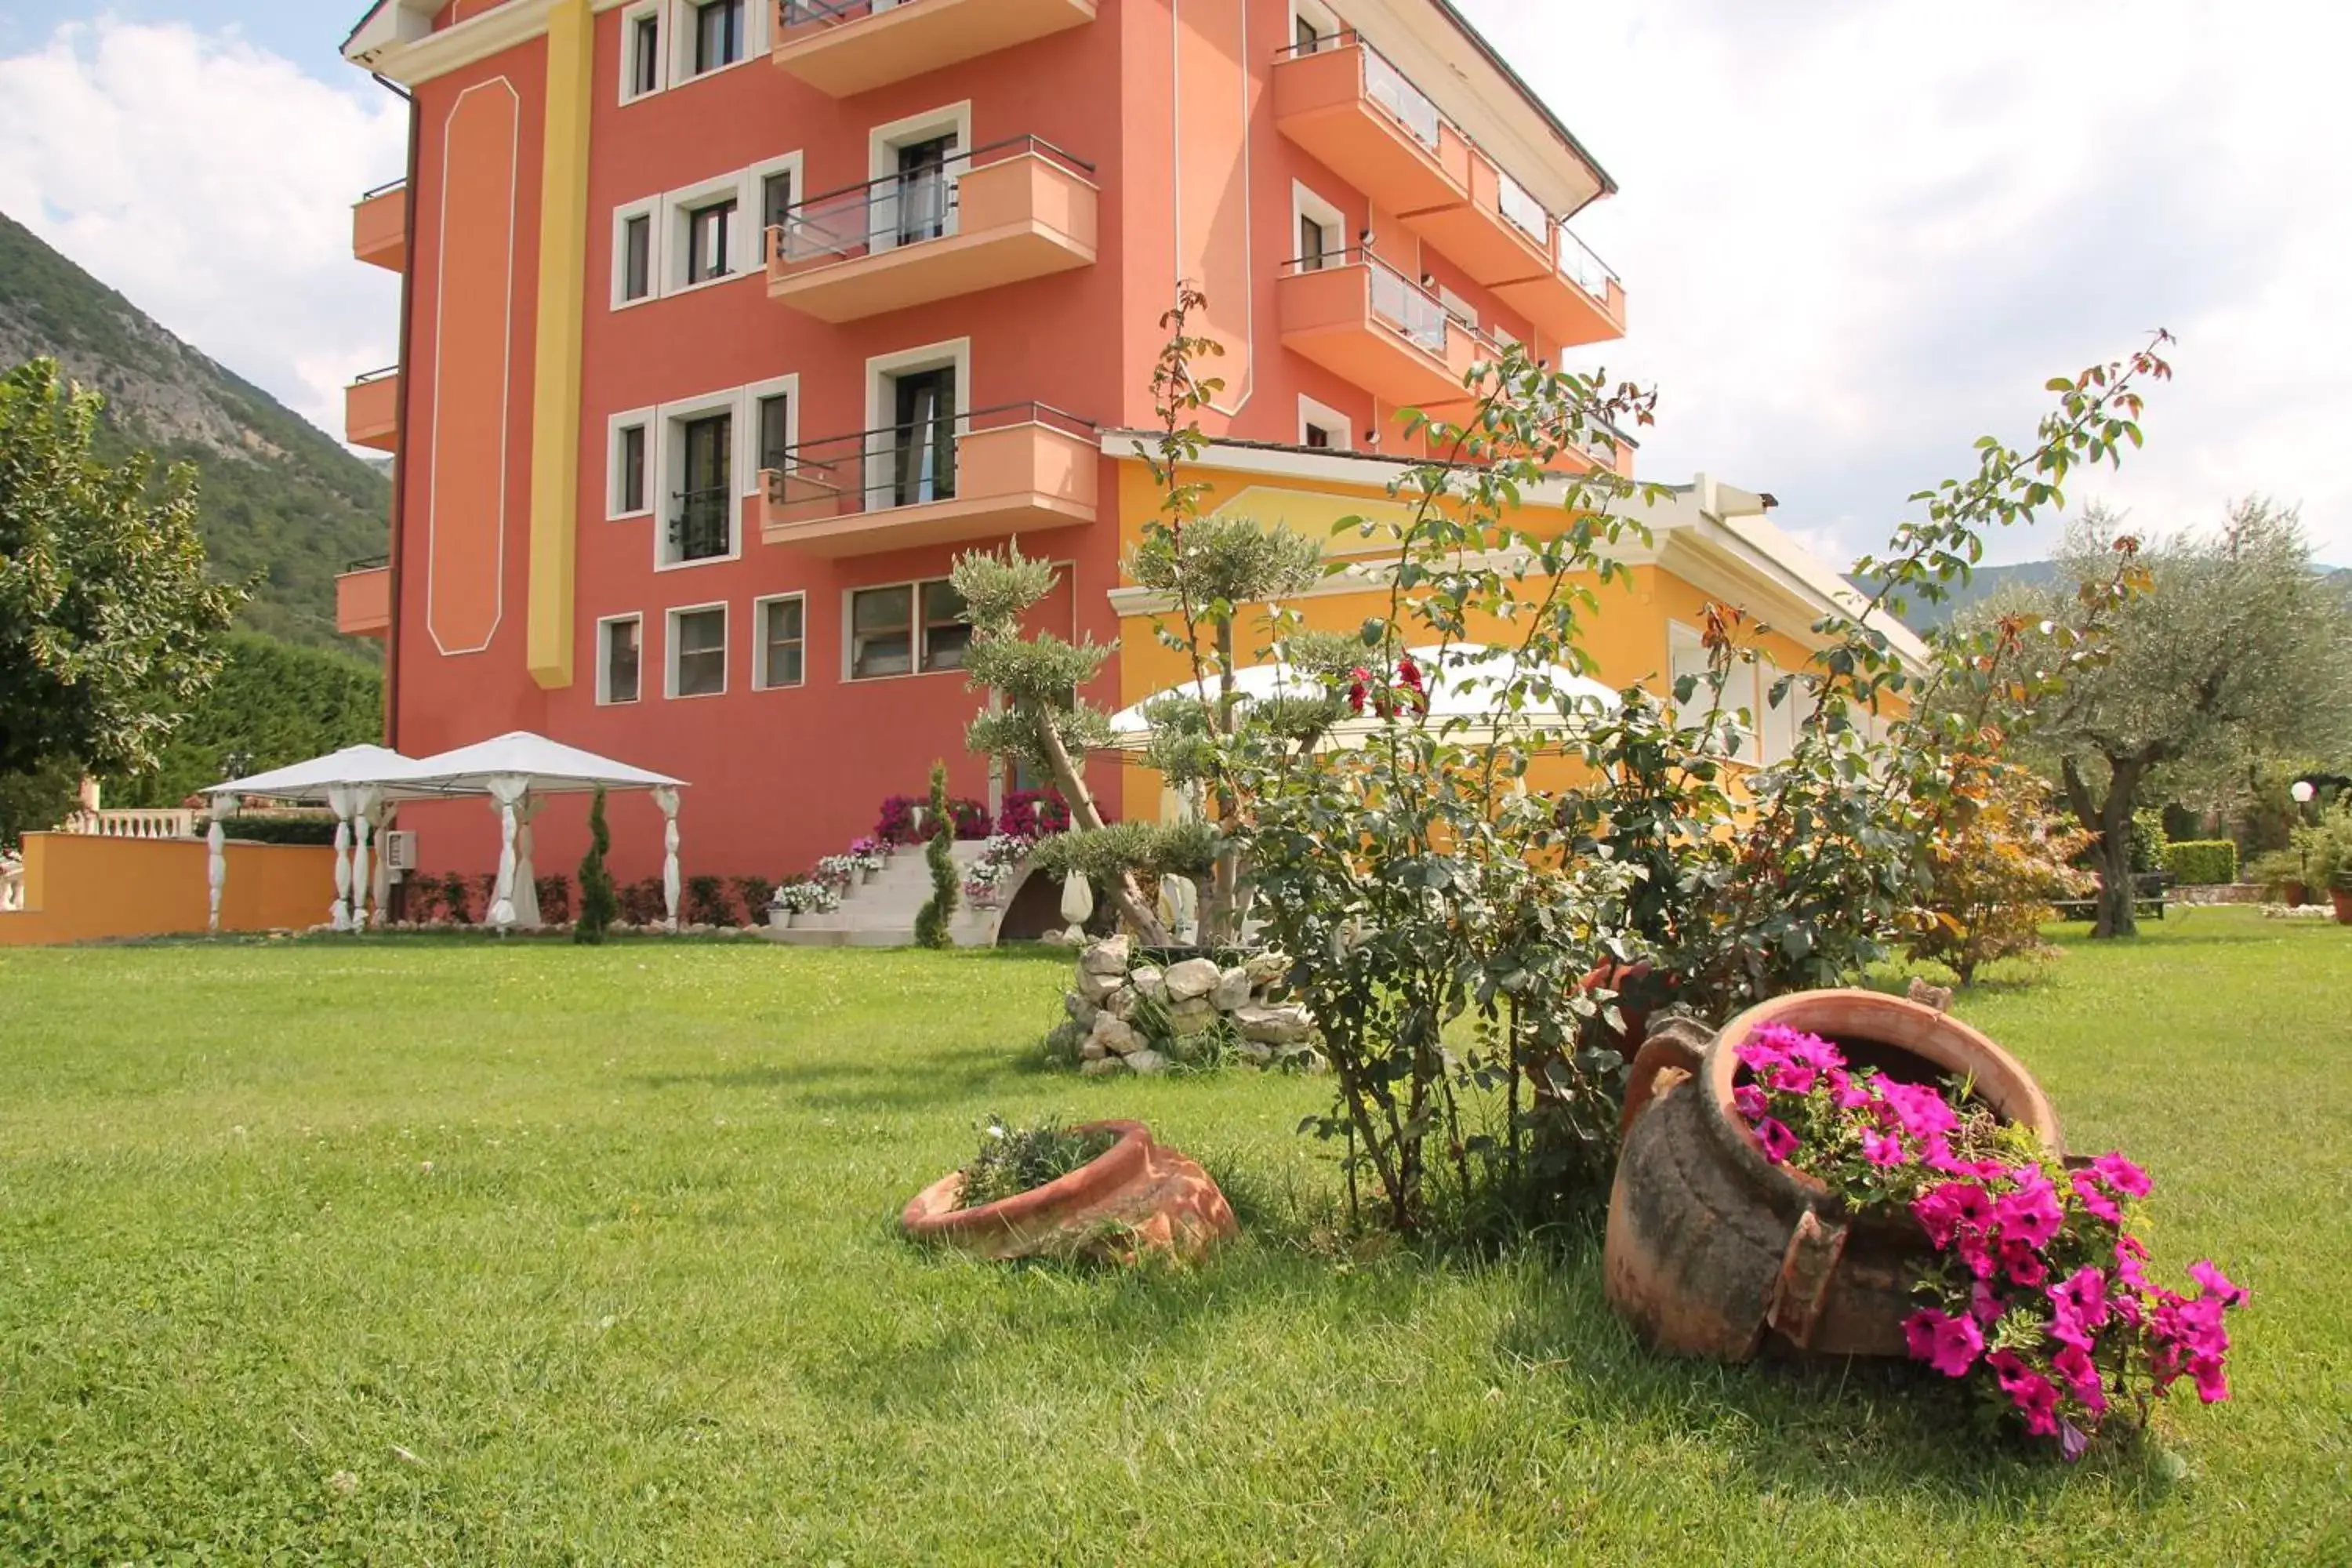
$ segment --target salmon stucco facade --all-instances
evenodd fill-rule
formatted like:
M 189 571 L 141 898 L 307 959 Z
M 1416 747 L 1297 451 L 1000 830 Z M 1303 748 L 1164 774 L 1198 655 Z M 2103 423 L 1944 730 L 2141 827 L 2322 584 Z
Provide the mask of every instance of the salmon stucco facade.
M 967 626 L 947 575 L 958 553 L 1015 540 L 1060 573 L 1037 625 L 1119 647 L 1090 697 L 1115 709 L 1171 678 L 1119 563 L 1154 504 L 1133 432 L 1151 423 L 1148 384 L 1180 282 L 1202 289 L 1224 386 L 1203 420 L 1216 501 L 1322 533 L 1339 512 L 1377 504 L 1412 443 L 1401 413 L 1459 400 L 1465 371 L 1508 340 L 1546 360 L 1624 333 L 1626 289 L 1575 237 L 1570 220 L 1615 186 L 1588 152 L 1445 0 L 382 0 L 350 35 L 345 57 L 411 96 L 410 169 L 355 209 L 354 254 L 404 276 L 400 363 L 352 386 L 349 438 L 394 454 L 395 505 L 386 555 L 342 579 L 343 628 L 386 641 L 389 744 L 415 756 L 522 729 L 686 778 L 688 870 L 727 876 L 794 872 L 871 828 L 885 796 L 916 792 L 940 758 L 959 795 L 998 798 L 1009 783 L 964 750 Z M 1660 510 L 1657 542 L 1596 632 L 1604 679 L 1670 679 L 1706 599 L 1741 604 L 1775 626 L 1804 626 L 1840 589 L 1763 519 L 1762 499 L 1701 479 Z M 448 805 L 412 812 L 426 867 L 476 869 L 496 853 L 488 814 Z M 1108 759 L 1095 763 L 1099 792 L 1132 816 L 1160 809 L 1156 779 Z M 577 858 L 580 825 L 553 815 L 541 826 L 542 865 Z M 614 803 L 617 869 L 653 836 Z M 1597 438 L 1588 460 L 1630 474 L 1633 442 Z M 1345 595 L 1319 595 L 1307 617 L 1349 625 Z

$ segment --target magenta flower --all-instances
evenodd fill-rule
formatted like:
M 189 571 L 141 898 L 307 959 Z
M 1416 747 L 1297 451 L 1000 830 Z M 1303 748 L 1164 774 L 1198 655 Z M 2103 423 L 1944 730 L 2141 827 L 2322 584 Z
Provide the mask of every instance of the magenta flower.
M 1931 1242 L 1939 1250 L 1950 1247 L 1956 1236 L 1965 1228 L 1979 1230 L 1992 1220 L 1992 1200 L 1983 1188 L 1971 1182 L 1952 1181 L 1940 1184 L 1913 1202 L 1912 1210 Z
M 2201 1260 L 2189 1267 L 2189 1275 L 2202 1289 L 2207 1297 L 2221 1300 L 2227 1307 L 2241 1305 L 2249 1299 L 2249 1291 L 2234 1284 L 2210 1260 Z
M 2047 1268 L 2039 1253 L 2031 1246 L 2018 1239 L 2011 1238 L 2003 1241 L 2000 1247 L 2000 1261 L 2002 1268 L 2011 1281 L 2018 1286 L 2030 1289 L 2041 1286 L 2047 1279 Z
M 1863 1153 L 1868 1162 L 1882 1168 L 1903 1165 L 1908 1158 L 1900 1137 L 1874 1131 L 1864 1131 L 1862 1138 Z
M 2078 1461 L 2088 1447 L 2089 1435 L 2070 1421 L 2062 1418 L 2059 1423 L 2059 1435 L 2063 1459 L 2069 1464 Z
M 1779 1067 L 1788 1060 L 1785 1051 L 1769 1043 L 1769 1028 L 1759 1032 L 1737 1048 L 1735 1055 L 1753 1072 L 1761 1075 L 1767 1068 Z
M 1787 1126 L 1776 1119 L 1767 1117 L 1755 1123 L 1754 1131 L 1761 1142 L 1766 1158 L 1774 1164 L 1782 1163 L 1794 1155 L 1800 1146 L 1800 1141 Z
M 1752 1084 L 1743 1084 L 1735 1089 L 1733 1097 L 1736 1109 L 1742 1117 L 1752 1122 L 1763 1117 L 1768 1112 L 1769 1098 L 1761 1089 Z
M 2197 1357 L 2190 1362 L 2189 1374 L 2201 1402 L 2209 1405 L 2225 1402 L 2231 1395 L 2222 1360 L 2218 1357 Z
M 1970 1315 L 1979 1323 L 1989 1326 L 1998 1321 L 2006 1310 L 2007 1301 L 1988 1283 L 1979 1279 L 1971 1286 Z
M 1904 1325 L 1908 1351 L 1912 1358 L 1927 1362 L 1936 1371 L 1950 1378 L 1962 1377 L 1971 1368 L 1983 1346 L 1982 1334 L 1977 1323 L 1968 1317 L 1954 1318 L 1936 1309 L 1924 1309 L 1906 1319 Z
M 2069 1309 L 2079 1321 L 2094 1330 L 2102 1326 L 2107 1321 L 2110 1308 L 2105 1275 L 2097 1268 L 2085 1266 L 2050 1290 L 2053 1301 Z
M 2030 1368 L 2011 1352 L 2001 1351 L 1986 1359 L 1994 1369 L 2000 1386 L 2024 1417 L 2028 1432 L 2037 1436 L 2056 1436 L 2058 1392 L 2056 1385 Z
M 1880 1098 L 1904 1131 L 1915 1139 L 1928 1140 L 1958 1127 L 1958 1117 L 1940 1094 L 1932 1089 L 1885 1079 L 1880 1086 Z
M 1808 1033 L 1792 1032 L 1781 1046 L 1791 1059 L 1823 1072 L 1843 1069 L 1845 1058 L 1836 1047 L 1819 1037 Z
M 2103 1415 L 2108 1409 L 2102 1378 L 2087 1349 L 2071 1344 L 2063 1347 L 2053 1358 L 2053 1369 L 2065 1381 L 2068 1390 L 2080 1404 L 2094 1415 Z
M 1985 1281 L 1992 1279 L 1999 1268 L 1999 1258 L 1982 1232 L 1963 1228 L 1956 1239 L 1955 1249 L 1978 1280 Z
M 2087 1352 L 2094 1348 L 2095 1342 L 2095 1332 L 2070 1304 L 2063 1301 L 2053 1301 L 2053 1315 L 2046 1330 L 2048 1337 L 2063 1344 Z
M 1831 1086 L 1832 1100 L 1840 1110 L 1851 1111 L 1864 1109 L 1875 1103 L 1875 1079 L 1867 1076 L 1857 1078 L 1839 1069 L 1830 1069 L 1824 1074 Z
M 2056 1235 L 2063 1221 L 2063 1211 L 2048 1182 L 2036 1171 L 2036 1182 L 2001 1198 L 1995 1206 L 1995 1218 L 2007 1237 L 2024 1241 L 2034 1247 L 2045 1247 Z
M 2093 1161 L 2092 1169 L 2116 1191 L 2128 1196 L 2146 1196 L 2151 1190 L 2151 1184 L 2144 1170 L 2118 1152 L 2111 1152 Z
M 2070 1181 L 2077 1200 L 2085 1210 L 2096 1217 L 2112 1224 L 2120 1225 L 2124 1217 L 2121 1209 L 2106 1193 L 2104 1184 L 2091 1172 L 2078 1171 L 2071 1174 Z
M 1810 1065 L 1793 1060 L 1786 1060 L 1759 1074 L 1768 1086 L 1776 1091 L 1796 1095 L 1810 1093 L 1819 1075 L 1819 1069 Z

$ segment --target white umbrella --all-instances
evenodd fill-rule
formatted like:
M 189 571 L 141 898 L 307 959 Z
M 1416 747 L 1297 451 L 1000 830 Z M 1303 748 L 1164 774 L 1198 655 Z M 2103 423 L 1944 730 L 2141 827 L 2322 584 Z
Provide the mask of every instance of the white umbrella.
M 1548 717 L 1596 717 L 1619 708 L 1619 694 L 1602 683 L 1558 665 L 1520 666 L 1511 650 L 1472 645 L 1412 647 L 1407 654 L 1422 670 L 1429 704 L 1424 721 L 1527 721 Z M 1187 682 L 1156 694 L 1112 716 L 1109 724 L 1120 750 L 1139 750 L 1147 745 L 1152 727 L 1148 711 L 1171 700 L 1215 700 L 1219 688 L 1216 677 L 1199 682 Z M 1234 676 L 1237 693 L 1245 702 L 1280 694 L 1312 695 L 1326 689 L 1322 680 L 1283 661 L 1236 669 Z M 1506 694 L 1515 680 L 1538 685 L 1549 677 L 1550 700 L 1538 707 L 1539 698 L 1530 693 L 1518 715 L 1512 715 Z M 1333 728 L 1335 739 L 1358 739 L 1380 725 L 1370 714 L 1360 718 L 1350 716 Z
M 676 929 L 680 889 L 677 813 L 683 781 L 610 759 L 527 731 L 517 731 L 419 760 L 413 768 L 424 783 L 455 793 L 488 794 L 500 816 L 502 840 L 498 879 L 488 918 L 502 929 L 540 924 L 529 824 L 538 806 L 533 795 L 610 789 L 647 789 L 665 817 L 665 892 L 669 926 Z

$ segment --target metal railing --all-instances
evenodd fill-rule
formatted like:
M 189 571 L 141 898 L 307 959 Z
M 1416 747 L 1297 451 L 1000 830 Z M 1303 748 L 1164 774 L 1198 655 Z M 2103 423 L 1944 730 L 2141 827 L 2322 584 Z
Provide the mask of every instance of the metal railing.
M 776 0 L 774 14 L 778 35 L 797 27 L 815 26 L 837 26 L 919 2 L 915 0 Z
M 1370 311 L 1381 323 L 1435 357 L 1446 358 L 1448 331 L 1465 333 L 1490 357 L 1500 358 L 1500 349 L 1487 334 L 1454 315 L 1441 298 L 1360 246 L 1295 258 L 1285 266 L 1286 276 L 1359 266 L 1367 270 Z
M 1024 401 L 906 424 L 802 442 L 786 448 L 781 467 L 763 470 L 762 479 L 770 506 L 803 519 L 923 505 L 957 499 L 961 492 L 961 447 L 966 441 L 995 432 L 1035 425 L 1093 444 L 1097 427 L 1090 421 L 1042 403 Z
M 848 259 L 954 236 L 960 230 L 960 181 L 970 173 L 1015 156 L 1034 155 L 1087 178 L 1096 167 L 1040 137 L 1024 134 L 954 154 L 932 168 L 882 176 L 861 184 L 812 196 L 788 208 L 782 224 L 769 228 L 766 254 L 787 264 Z
M 373 383 L 397 375 L 402 368 L 399 364 L 393 364 L 368 372 L 354 378 L 351 384 L 356 386 Z
M 1558 266 L 1560 274 L 1603 305 L 1608 303 L 1612 283 L 1622 289 L 1622 282 L 1612 269 L 1562 224 L 1558 229 L 1559 239 Z
M 1538 200 L 1510 174 L 1495 164 L 1498 184 L 1497 205 L 1501 216 L 1540 246 L 1549 244 L 1551 224 L 1548 211 Z
M 362 204 L 404 188 L 407 183 L 404 174 L 364 192 L 359 199 Z
M 676 560 L 697 561 L 727 556 L 733 549 L 733 499 L 730 487 L 723 485 L 675 493 L 667 537 Z
M 1363 89 L 1367 97 L 1382 108 L 1399 125 L 1433 153 L 1440 146 L 1441 127 L 1450 123 L 1432 100 L 1398 68 L 1354 30 L 1345 30 L 1277 50 L 1277 62 L 1351 47 L 1359 50 Z
M 388 554 L 381 554 L 350 561 L 343 569 L 343 575 L 378 570 L 388 569 L 390 559 Z

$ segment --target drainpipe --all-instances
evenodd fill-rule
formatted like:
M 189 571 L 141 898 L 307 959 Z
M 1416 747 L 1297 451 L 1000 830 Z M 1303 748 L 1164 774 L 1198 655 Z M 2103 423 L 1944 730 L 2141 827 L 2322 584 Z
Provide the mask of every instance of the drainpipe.
M 388 521 L 387 587 L 391 613 L 384 643 L 384 744 L 396 752 L 400 746 L 399 668 L 406 489 L 405 476 L 410 458 L 408 406 L 415 393 L 406 370 L 410 361 L 410 332 L 417 259 L 415 249 L 420 138 L 420 122 L 411 94 L 379 73 L 370 72 L 373 79 L 409 105 L 408 145 L 404 195 L 406 243 L 402 277 L 396 361 L 402 367 L 398 437 L 392 474 L 392 515 Z

